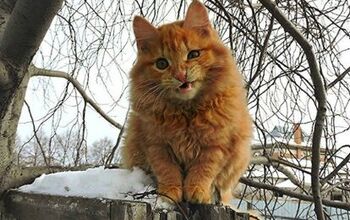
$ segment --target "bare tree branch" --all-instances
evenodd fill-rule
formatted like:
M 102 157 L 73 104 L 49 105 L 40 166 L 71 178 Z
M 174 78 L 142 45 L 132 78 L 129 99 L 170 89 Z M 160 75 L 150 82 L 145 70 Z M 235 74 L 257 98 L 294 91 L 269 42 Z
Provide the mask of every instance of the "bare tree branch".
M 303 190 L 303 187 L 301 186 L 301 182 L 292 171 L 285 166 L 278 162 L 274 162 L 270 160 L 269 159 L 269 158 L 262 156 L 258 156 L 260 157 L 253 157 L 251 161 L 251 164 L 260 165 L 270 165 L 274 167 L 274 168 L 282 173 L 287 176 L 287 177 L 290 181 L 301 189 Z
M 130 109 L 130 107 L 129 107 L 126 115 L 125 118 L 122 128 L 121 128 L 119 133 L 118 136 L 117 141 L 113 148 L 112 149 L 112 150 L 108 156 L 104 165 L 106 166 L 110 166 L 111 165 L 117 149 L 120 145 L 122 138 L 123 135 L 125 130 L 125 124 L 127 120 Z
M 322 202 L 320 190 L 320 180 L 319 176 L 320 164 L 320 146 L 323 127 L 326 110 L 326 98 L 324 84 L 321 76 L 319 70 L 315 55 L 312 46 L 306 39 L 298 30 L 284 15 L 277 7 L 275 3 L 269 0 L 259 0 L 279 22 L 286 32 L 288 32 L 298 43 L 302 48 L 305 54 L 309 64 L 310 70 L 310 75 L 314 85 L 314 92 L 316 99 L 318 103 L 317 109 L 317 113 L 314 128 L 312 142 L 312 166 L 311 170 L 312 174 L 312 188 L 313 196 L 315 204 L 315 212 L 319 220 L 325 220 L 322 206 Z
M 52 77 L 63 78 L 69 81 L 79 92 L 85 101 L 91 105 L 102 117 L 114 126 L 119 129 L 122 129 L 123 126 L 114 120 L 110 117 L 92 100 L 86 93 L 79 82 L 70 75 L 64 72 L 60 71 L 46 70 L 47 69 L 38 68 L 32 65 L 31 65 L 29 69 L 29 71 L 31 74 L 31 76 L 43 76 Z
M 268 45 L 270 39 L 271 33 L 273 29 L 274 19 L 274 17 L 272 17 L 270 21 L 270 23 L 268 31 L 264 40 L 263 46 L 260 53 L 259 58 L 258 65 L 255 74 L 250 78 L 249 82 L 247 82 L 246 88 L 249 89 L 251 85 L 254 81 L 259 75 L 261 72 L 261 67 L 263 63 L 265 58 Z
M 24 101 L 25 104 L 27 108 L 32 123 L 34 136 L 38 144 L 40 149 L 46 166 L 49 167 L 50 164 L 48 162 L 45 151 L 38 136 L 36 127 L 35 126 L 34 120 L 30 107 L 26 101 Z
M 245 177 L 241 177 L 240 182 L 249 186 L 254 187 L 260 189 L 265 189 L 280 193 L 284 195 L 299 199 L 301 200 L 313 202 L 314 200 L 313 196 L 311 196 L 284 189 L 271 185 L 254 181 Z M 340 202 L 323 199 L 322 202 L 326 205 L 332 207 L 339 208 L 347 210 L 350 210 L 350 203 L 344 202 Z
M 321 193 L 324 195 L 326 195 L 330 192 L 336 188 L 341 187 L 341 185 L 345 184 L 349 184 L 350 182 L 350 180 L 348 179 L 344 179 L 346 180 L 342 180 L 338 182 L 335 184 L 329 184 L 329 187 L 325 188 L 327 187 L 324 187 Z
M 335 80 L 328 84 L 327 89 L 329 89 L 333 87 L 334 86 L 339 82 L 349 73 L 350 73 L 350 67 L 348 67 L 345 71 L 338 76 L 337 77 Z
M 6 27 L 11 27 L 6 29 L 0 43 L 0 50 L 2 58 L 10 60 L 13 65 L 20 66 L 25 63 L 29 64 L 33 56 L 39 47 L 51 23 L 51 19 L 56 15 L 57 11 L 61 6 L 63 1 L 61 0 L 44 1 L 32 0 L 17 0 Z
M 321 182 L 322 184 L 328 181 L 332 178 L 337 175 L 340 170 L 349 162 L 350 158 L 350 152 L 338 165 L 332 172 L 321 180 Z

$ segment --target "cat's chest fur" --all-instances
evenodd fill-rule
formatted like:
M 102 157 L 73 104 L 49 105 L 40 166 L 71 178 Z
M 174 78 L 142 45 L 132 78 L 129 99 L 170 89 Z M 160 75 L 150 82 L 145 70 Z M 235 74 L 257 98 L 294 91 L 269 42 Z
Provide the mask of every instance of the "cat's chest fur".
M 169 148 L 169 151 L 179 164 L 183 164 L 187 165 L 197 158 L 200 155 L 204 148 L 210 147 L 227 145 L 231 141 L 232 127 L 230 121 L 232 125 L 232 112 L 227 112 L 220 108 L 210 108 L 191 114 L 187 114 L 183 112 L 174 112 L 166 110 L 161 113 L 163 114 L 156 114 L 150 119 L 144 118 L 143 122 L 147 131 L 154 139 L 155 142 L 160 141 L 164 147 Z

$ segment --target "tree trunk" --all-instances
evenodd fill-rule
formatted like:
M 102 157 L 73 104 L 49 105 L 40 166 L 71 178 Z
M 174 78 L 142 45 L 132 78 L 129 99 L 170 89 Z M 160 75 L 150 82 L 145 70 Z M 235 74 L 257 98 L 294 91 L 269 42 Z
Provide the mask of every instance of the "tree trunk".
M 3 118 L 1 118 L 0 127 L 0 137 L 1 135 L 0 144 L 0 194 L 8 188 L 9 182 L 8 174 L 11 172 L 12 165 L 15 165 L 14 160 L 14 155 L 15 156 L 14 152 L 16 132 L 19 118 L 21 113 L 22 108 L 26 90 L 29 79 L 29 74 L 25 74 L 23 79 L 21 83 L 15 91 L 13 97 L 6 110 Z
M 24 100 L 26 90 L 30 76 L 28 68 L 32 59 L 39 47 L 54 17 L 62 4 L 63 0 L 12 0 L 0 2 L 0 19 L 2 24 L 0 28 L 0 35 L 1 39 L 0 44 L 0 195 L 11 186 L 16 185 L 16 179 L 21 179 L 20 172 L 14 172 L 19 169 L 14 166 L 14 154 L 16 131 Z

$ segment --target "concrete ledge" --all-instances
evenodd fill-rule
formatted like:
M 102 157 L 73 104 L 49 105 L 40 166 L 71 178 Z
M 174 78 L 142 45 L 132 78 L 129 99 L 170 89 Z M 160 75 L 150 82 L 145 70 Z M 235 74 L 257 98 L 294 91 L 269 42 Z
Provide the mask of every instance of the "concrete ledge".
M 184 220 L 188 219 L 195 220 L 242 220 L 251 219 L 248 213 L 237 213 L 228 207 L 212 205 L 207 205 L 189 204 L 185 203 L 181 204 L 181 211 L 170 211 L 165 213 L 161 211 L 152 211 L 151 206 L 147 203 L 143 202 L 119 200 L 95 199 L 76 197 L 69 197 L 34 194 L 25 193 L 14 190 L 10 190 L 6 195 L 3 201 L 4 202 L 5 212 L 0 213 L 0 220 L 7 220 L 19 219 L 32 220 L 61 220 L 65 219 L 70 220 L 129 220 Z

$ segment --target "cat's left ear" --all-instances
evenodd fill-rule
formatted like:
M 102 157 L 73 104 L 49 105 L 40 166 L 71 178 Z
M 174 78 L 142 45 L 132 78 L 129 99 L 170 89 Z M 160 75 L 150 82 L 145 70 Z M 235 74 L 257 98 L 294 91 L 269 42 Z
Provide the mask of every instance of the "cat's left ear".
M 145 19 L 139 16 L 135 16 L 134 20 L 133 21 L 133 28 L 137 44 L 137 46 L 140 51 L 144 51 L 150 48 L 152 43 L 152 42 L 156 40 L 158 38 L 159 34 L 157 29 L 150 23 Z
M 202 3 L 197 0 L 193 0 L 188 9 L 185 19 L 184 18 L 183 28 L 193 29 L 200 29 L 210 27 L 210 23 L 207 11 L 205 7 Z

